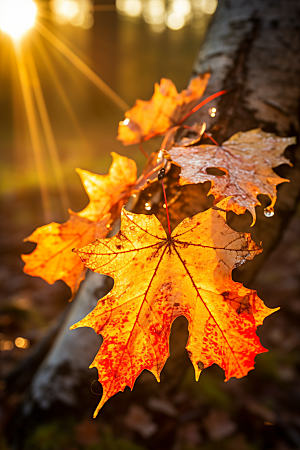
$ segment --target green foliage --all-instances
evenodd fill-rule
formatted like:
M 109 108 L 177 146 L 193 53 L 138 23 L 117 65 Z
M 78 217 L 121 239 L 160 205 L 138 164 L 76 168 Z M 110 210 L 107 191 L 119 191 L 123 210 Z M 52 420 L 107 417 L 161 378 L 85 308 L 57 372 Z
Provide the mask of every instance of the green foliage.
M 16 305 L 9 304 L 5 304 L 0 307 L 0 315 L 6 315 L 12 318 L 14 325 L 22 330 L 30 329 L 34 326 L 42 327 L 45 326 L 45 322 L 40 314 L 36 310 L 32 309 L 26 309 L 19 307 Z
M 189 392 L 192 395 L 199 399 L 203 403 L 220 408 L 226 410 L 230 410 L 232 403 L 231 397 L 228 393 L 224 391 L 223 387 L 224 383 L 224 376 L 222 372 L 218 367 L 215 366 L 204 372 L 201 376 L 201 383 L 194 383 L 194 374 L 192 369 L 188 370 L 188 371 L 183 382 L 183 388 Z
M 24 450 L 65 450 L 70 449 L 75 450 L 145 450 L 145 448 L 122 438 L 116 438 L 108 427 L 104 430 L 99 430 L 99 442 L 88 445 L 81 445 L 77 443 L 74 423 L 70 421 L 56 421 L 46 424 L 44 424 L 35 429 L 33 433 L 26 439 Z M 4 445 L 3 449 L 0 445 L 0 450 L 8 450 Z
M 101 437 L 101 442 L 87 447 L 86 446 L 84 450 L 145 450 L 145 448 L 141 446 L 121 438 L 115 438 L 112 434 L 111 432 L 107 432 L 102 436 Z
M 65 423 L 59 422 L 52 422 L 47 424 L 44 424 L 35 429 L 31 436 L 26 440 L 24 450 L 65 450 L 71 444 L 72 428 L 72 424 L 69 422 Z

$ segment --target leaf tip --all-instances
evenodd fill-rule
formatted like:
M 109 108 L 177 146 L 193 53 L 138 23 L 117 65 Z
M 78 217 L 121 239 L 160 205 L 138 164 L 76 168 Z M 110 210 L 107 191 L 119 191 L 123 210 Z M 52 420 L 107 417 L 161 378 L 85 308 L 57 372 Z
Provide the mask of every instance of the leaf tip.
M 196 369 L 195 370 L 195 381 L 198 382 L 201 374 L 202 372 L 202 370 Z
M 254 213 L 251 213 L 251 210 L 250 212 L 252 216 L 252 222 L 250 226 L 251 227 L 253 227 L 255 225 L 256 221 L 256 214 L 254 209 Z

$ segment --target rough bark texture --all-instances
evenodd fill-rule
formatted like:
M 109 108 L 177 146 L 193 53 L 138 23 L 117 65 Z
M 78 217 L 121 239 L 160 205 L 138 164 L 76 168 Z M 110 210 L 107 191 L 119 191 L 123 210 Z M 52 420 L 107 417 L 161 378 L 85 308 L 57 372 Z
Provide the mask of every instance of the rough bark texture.
M 296 0 L 268 0 L 264 1 L 254 0 L 221 0 L 205 41 L 194 67 L 194 74 L 211 71 L 212 75 L 206 92 L 207 96 L 224 89 L 229 89 L 228 94 L 208 106 L 217 108 L 217 116 L 213 119 L 209 116 L 206 108 L 199 111 L 197 118 L 206 122 L 218 142 L 222 142 L 238 131 L 244 131 L 259 127 L 266 131 L 274 132 L 282 136 L 296 136 L 299 143 L 300 57 L 300 3 Z M 298 204 L 300 192 L 300 156 L 299 147 L 295 148 L 290 147 L 287 153 L 294 165 L 293 169 L 283 165 L 279 170 L 281 175 L 292 180 L 279 187 L 278 201 L 275 208 L 275 216 L 271 218 L 264 217 L 261 207 L 257 225 L 251 230 L 256 241 L 263 243 L 264 252 L 244 268 L 242 279 L 244 283 L 249 283 L 275 246 Z M 231 224 L 239 226 L 236 218 Z
M 236 132 L 259 127 L 283 136 L 299 136 L 300 58 L 300 4 L 298 0 L 221 0 L 205 41 L 194 68 L 194 74 L 210 71 L 212 75 L 206 94 L 208 96 L 222 89 L 229 89 L 228 94 L 199 111 L 197 119 L 207 122 L 209 129 L 220 143 Z M 52 349 L 33 380 L 29 395 L 24 403 L 21 418 L 32 416 L 33 411 L 49 410 L 59 403 L 77 408 L 82 406 L 82 395 L 90 386 L 91 381 L 96 378 L 96 373 L 92 374 L 88 367 L 97 351 L 100 344 L 100 338 L 90 329 L 69 330 L 69 326 L 89 313 L 98 299 L 110 289 L 103 277 L 96 274 L 89 277 L 81 289 Z M 279 173 L 292 181 L 280 186 L 279 199 L 275 209 L 275 216 L 271 218 L 264 217 L 262 208 L 258 208 L 258 222 L 252 230 L 255 241 L 263 241 L 264 252 L 252 262 L 246 264 L 244 269 L 237 276 L 249 287 L 249 283 L 253 278 L 279 240 L 283 230 L 296 208 L 300 193 L 299 148 L 288 149 L 287 154 L 294 164 L 294 168 L 282 167 Z M 170 208 L 174 226 L 187 215 L 191 215 L 204 209 L 205 197 L 210 186 L 184 186 L 179 192 L 172 182 L 179 175 L 174 172 L 165 179 L 169 189 L 168 196 L 176 199 Z M 163 371 L 163 390 L 173 390 L 189 362 L 184 347 L 186 336 L 186 325 L 184 321 L 173 325 L 182 336 L 182 342 L 171 347 L 176 355 Z M 147 392 L 147 388 L 155 389 L 154 378 L 146 375 L 139 378 L 134 395 Z M 145 213 L 144 206 L 149 194 L 154 198 L 156 188 L 151 187 L 142 193 L 133 211 Z M 232 226 L 244 231 L 251 223 L 251 217 L 246 215 L 242 217 L 231 217 Z M 156 196 L 157 200 L 151 212 L 163 211 L 161 191 Z M 217 106 L 217 115 L 213 120 L 206 111 L 212 106 Z M 129 397 L 124 394 L 124 402 Z

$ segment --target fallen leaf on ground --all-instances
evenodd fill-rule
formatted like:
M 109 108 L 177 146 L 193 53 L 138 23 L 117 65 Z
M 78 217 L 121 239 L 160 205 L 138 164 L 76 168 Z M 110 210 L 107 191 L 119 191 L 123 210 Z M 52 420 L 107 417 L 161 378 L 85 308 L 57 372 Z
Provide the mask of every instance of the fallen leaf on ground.
M 238 214 L 244 213 L 247 208 L 252 213 L 254 225 L 256 219 L 255 206 L 260 204 L 257 195 L 262 194 L 268 195 L 271 200 L 271 204 L 268 208 L 271 215 L 277 198 L 275 186 L 288 180 L 282 178 L 273 171 L 272 167 L 291 163 L 283 155 L 285 148 L 295 143 L 295 138 L 282 138 L 270 133 L 266 133 L 259 129 L 237 133 L 219 147 L 212 145 L 201 145 L 193 147 L 173 147 L 169 152 L 173 161 L 181 166 L 180 185 L 200 183 L 211 180 L 211 189 L 208 195 L 213 194 L 217 201 L 228 196 L 232 196 L 227 207 Z M 216 168 L 226 172 L 221 176 L 213 175 L 206 172 L 211 168 Z
M 196 422 L 188 422 L 186 423 L 180 424 L 177 433 L 177 437 L 178 441 L 182 444 L 179 448 L 188 448 L 192 449 L 199 448 L 203 440 L 203 439 L 199 431 L 199 424 Z
M 119 123 L 118 134 L 117 139 L 121 141 L 125 145 L 135 144 L 139 143 L 143 140 L 149 139 L 155 135 L 164 133 L 170 128 L 175 126 L 192 108 L 198 104 L 206 88 L 210 75 L 209 73 L 192 79 L 187 89 L 179 93 L 171 80 L 162 78 L 160 84 L 156 83 L 154 93 L 150 101 L 137 100 L 133 108 L 125 113 L 125 120 Z
M 154 397 L 150 397 L 148 401 L 147 405 L 149 409 L 166 415 L 170 417 L 176 417 L 178 414 L 178 412 L 174 405 L 168 400 L 166 399 Z
M 131 429 L 139 433 L 142 437 L 146 439 L 152 436 L 157 431 L 158 427 L 156 423 L 152 420 L 151 416 L 144 408 L 139 405 L 132 404 L 130 407 L 128 412 L 124 419 L 125 424 Z
M 97 238 L 105 238 L 110 230 L 110 224 L 119 216 L 121 208 L 127 201 L 131 193 L 131 189 L 135 183 L 137 171 L 135 161 L 112 152 L 113 162 L 107 175 L 98 175 L 81 169 L 77 169 L 90 200 L 89 204 L 83 211 L 76 213 L 69 211 L 71 217 L 65 224 L 53 223 L 36 229 L 25 241 L 30 241 L 38 244 L 35 250 L 30 254 L 21 256 L 25 263 L 24 272 L 33 276 L 39 276 L 51 284 L 60 279 L 64 281 L 70 287 L 73 298 L 77 291 L 81 282 L 85 277 L 86 269 L 78 256 L 71 251 L 75 247 L 80 247 L 92 242 Z
M 212 441 L 218 441 L 226 438 L 232 435 L 237 429 L 237 425 L 230 418 L 226 412 L 216 410 L 212 410 L 204 420 L 204 425 L 209 436 Z
M 245 402 L 246 403 L 246 407 L 248 411 L 265 421 L 272 423 L 276 422 L 276 415 L 274 411 L 268 407 L 257 401 L 253 399 L 248 398 Z
M 138 215 L 122 210 L 122 221 L 120 233 L 110 239 L 97 240 L 81 249 L 75 250 L 87 267 L 96 272 L 111 276 L 115 282 L 113 290 L 101 300 L 90 314 L 70 328 L 89 326 L 104 337 L 103 343 L 91 366 L 98 369 L 100 382 L 103 387 L 103 397 L 95 412 L 95 416 L 106 401 L 118 391 L 123 391 L 126 385 L 132 388 L 138 375 L 145 369 L 151 371 L 158 380 L 162 369 L 169 355 L 169 338 L 172 322 L 182 314 L 189 320 L 189 340 L 186 348 L 195 369 L 197 380 L 203 369 L 215 363 L 224 368 L 227 381 L 231 377 L 243 377 L 253 368 L 255 355 L 267 351 L 261 346 L 255 330 L 272 311 L 264 305 L 255 292 L 232 280 L 231 273 L 233 269 L 262 251 L 251 239 L 250 234 L 237 232 L 229 228 L 226 222 L 227 198 L 214 207 L 180 223 L 168 238 L 161 224 L 155 216 Z

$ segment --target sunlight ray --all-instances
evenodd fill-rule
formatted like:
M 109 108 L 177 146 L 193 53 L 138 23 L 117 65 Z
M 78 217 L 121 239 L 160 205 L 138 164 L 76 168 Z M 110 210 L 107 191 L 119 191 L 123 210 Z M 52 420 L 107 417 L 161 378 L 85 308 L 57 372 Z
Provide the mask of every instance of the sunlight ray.
M 51 212 L 49 195 L 46 180 L 46 173 L 44 165 L 37 121 L 28 75 L 25 64 L 23 50 L 20 42 L 15 44 L 15 52 L 20 81 L 24 102 L 28 123 L 37 170 L 41 194 L 44 213 L 44 218 L 47 223 L 51 221 Z
M 79 70 L 91 81 L 106 95 L 125 113 L 131 107 L 120 97 L 86 64 L 56 36 L 42 24 L 40 22 L 36 22 L 35 27 L 41 34 L 45 38 L 55 47 Z
M 41 39 L 40 35 L 37 34 L 34 39 L 34 42 L 38 50 L 39 54 L 43 60 L 43 63 L 46 68 L 48 73 L 51 77 L 57 91 L 66 109 L 79 137 L 80 138 L 85 149 L 90 148 L 90 144 L 87 139 L 75 114 L 68 98 L 55 71 L 54 67 L 46 50 L 44 44 Z
M 58 151 L 53 132 L 48 113 L 43 94 L 39 78 L 34 60 L 29 46 L 26 49 L 26 60 L 28 65 L 31 84 L 36 100 L 46 141 L 48 147 L 53 168 L 61 198 L 62 206 L 65 214 L 68 209 L 70 202 L 65 183 L 63 171 Z
M 37 16 L 51 20 L 53 19 L 53 14 L 51 12 L 44 10 L 40 8 L 37 11 Z

